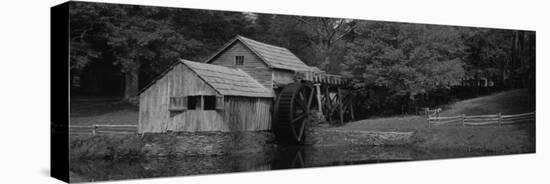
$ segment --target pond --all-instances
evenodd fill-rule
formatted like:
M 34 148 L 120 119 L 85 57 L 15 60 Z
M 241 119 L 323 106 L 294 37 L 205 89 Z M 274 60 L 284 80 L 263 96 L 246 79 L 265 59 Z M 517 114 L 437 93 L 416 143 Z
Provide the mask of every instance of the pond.
M 380 147 L 372 146 L 322 147 L 299 146 L 279 146 L 271 150 L 263 152 L 251 154 L 250 153 L 244 154 L 220 156 L 211 156 L 167 158 L 154 158 L 139 160 L 128 160 L 118 161 L 102 160 L 74 161 L 70 163 L 71 178 L 71 182 L 96 181 L 131 179 L 208 174 L 286 169 L 328 166 L 393 162 L 419 160 L 476 156 L 496 155 L 499 153 L 475 152 L 471 152 L 463 150 L 419 150 L 409 147 Z

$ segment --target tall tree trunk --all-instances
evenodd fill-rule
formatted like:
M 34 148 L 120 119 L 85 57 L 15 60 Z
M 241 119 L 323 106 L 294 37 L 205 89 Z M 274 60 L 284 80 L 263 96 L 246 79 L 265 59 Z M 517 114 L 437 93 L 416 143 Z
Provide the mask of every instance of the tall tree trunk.
M 323 59 L 323 65 L 325 69 L 325 71 L 330 72 L 332 72 L 330 66 L 330 56 L 327 50 L 326 52 Z
M 139 66 L 135 66 L 137 67 L 132 67 L 129 71 L 125 72 L 125 83 L 124 96 L 124 100 L 129 102 L 136 103 L 137 101 L 138 86 L 139 74 Z
M 321 60 L 322 60 L 319 66 L 321 67 L 321 69 L 327 72 L 331 72 L 329 71 L 330 69 L 330 52 L 331 46 L 327 44 L 321 43 L 320 44 L 318 49 L 321 56 Z

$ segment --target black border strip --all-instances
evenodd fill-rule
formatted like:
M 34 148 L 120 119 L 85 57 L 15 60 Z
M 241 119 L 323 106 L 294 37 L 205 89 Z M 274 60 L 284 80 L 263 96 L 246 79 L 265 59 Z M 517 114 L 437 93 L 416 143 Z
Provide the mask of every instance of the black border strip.
M 51 54 L 50 67 L 50 80 L 51 84 L 50 95 L 51 130 L 50 135 L 51 136 L 50 143 L 50 162 L 51 176 L 65 182 L 69 182 L 69 128 L 69 53 L 69 2 L 67 2 L 50 8 L 50 50 Z

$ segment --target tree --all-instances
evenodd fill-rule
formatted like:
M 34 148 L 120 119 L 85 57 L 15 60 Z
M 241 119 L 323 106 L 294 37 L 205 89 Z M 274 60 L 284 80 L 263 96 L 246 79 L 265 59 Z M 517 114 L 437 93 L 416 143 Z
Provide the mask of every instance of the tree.
M 152 63 L 157 66 L 176 61 L 179 56 L 179 53 L 185 51 L 187 46 L 194 47 L 201 44 L 193 40 L 187 40 L 175 32 L 169 20 L 168 22 L 170 9 L 160 9 L 157 7 L 147 7 L 122 5 L 109 8 L 110 16 L 105 17 L 106 41 L 116 59 L 114 64 L 122 66 L 121 69 L 125 76 L 125 80 L 124 99 L 129 100 L 137 95 L 138 89 L 139 70 L 144 60 L 148 60 L 159 59 Z
M 535 55 L 535 36 L 534 32 L 528 31 L 493 29 L 463 28 L 465 44 L 467 45 L 469 54 L 464 61 L 468 64 L 468 75 L 476 77 L 485 77 L 499 82 L 497 83 L 501 88 L 518 87 L 530 87 L 530 81 L 535 81 L 531 74 L 534 73 Z
M 284 15 L 257 14 L 256 23 L 258 27 L 259 34 L 255 38 L 262 41 L 287 48 L 293 52 L 307 64 L 313 66 L 317 66 L 330 73 L 338 73 L 340 69 L 339 65 L 341 57 L 344 55 L 345 38 L 352 33 L 355 26 L 355 21 L 348 19 L 340 19 L 317 17 L 294 16 Z
M 294 17 L 302 24 L 299 24 L 299 28 L 308 35 L 308 40 L 311 46 L 312 51 L 315 55 L 317 60 L 316 65 L 325 70 L 336 70 L 329 67 L 333 60 L 331 59 L 337 48 L 343 46 L 342 42 L 344 37 L 350 33 L 353 32 L 356 27 L 356 21 L 349 19 L 340 19 L 320 17 L 301 17 Z
M 253 15 L 239 12 L 229 12 L 160 7 L 76 2 L 71 2 L 70 9 L 71 39 L 70 55 L 71 59 L 71 77 L 77 78 L 82 75 L 81 71 L 98 62 L 108 63 L 118 68 L 124 77 L 124 100 L 131 100 L 136 94 L 140 85 L 146 84 L 166 69 L 179 58 L 201 61 L 209 56 L 237 34 L 257 34 L 257 27 L 253 22 L 255 18 Z M 91 75 L 102 75 L 94 71 Z
M 264 42 L 288 48 L 307 64 L 311 66 L 318 66 L 329 73 L 339 73 L 355 78 L 359 88 L 381 91 L 392 100 L 401 99 L 413 99 L 420 94 L 427 94 L 431 91 L 444 90 L 459 82 L 465 75 L 498 79 L 503 86 L 512 87 L 528 87 L 534 89 L 535 41 L 535 32 L 429 25 L 368 21 L 330 18 L 215 11 L 171 8 L 76 2 L 71 2 L 70 15 L 70 57 L 71 79 L 77 81 L 79 76 L 101 75 L 102 68 L 91 67 L 101 62 L 101 67 L 114 66 L 117 80 L 114 85 L 119 85 L 120 78 L 124 78 L 124 99 L 129 100 L 133 98 L 140 87 L 146 84 L 180 58 L 202 61 L 207 58 L 237 34 L 243 35 Z M 109 77 L 103 77 L 101 82 L 108 81 Z
M 465 47 L 460 38 L 459 30 L 454 27 L 441 26 L 364 21 L 358 24 L 355 41 L 348 45 L 349 50 L 344 65 L 344 75 L 355 78 L 357 87 L 365 89 L 374 87 L 386 89 L 388 93 L 388 100 L 394 101 L 398 104 L 403 104 L 403 98 L 414 101 L 416 96 L 426 94 L 431 91 L 448 88 L 459 83 L 465 74 L 463 61 L 460 59 L 465 56 Z
M 175 31 L 172 23 L 170 22 L 172 9 L 153 7 L 87 3 L 73 2 L 70 9 L 71 33 L 71 69 L 79 70 L 87 66 L 94 59 L 104 59 L 111 55 L 114 59 L 111 64 L 119 66 L 121 71 L 124 75 L 125 80 L 124 95 L 124 100 L 132 100 L 138 92 L 139 71 L 142 65 L 148 64 L 150 69 L 157 72 L 159 68 L 164 68 L 178 59 L 181 53 L 189 49 L 200 47 L 203 44 L 193 39 L 187 39 Z

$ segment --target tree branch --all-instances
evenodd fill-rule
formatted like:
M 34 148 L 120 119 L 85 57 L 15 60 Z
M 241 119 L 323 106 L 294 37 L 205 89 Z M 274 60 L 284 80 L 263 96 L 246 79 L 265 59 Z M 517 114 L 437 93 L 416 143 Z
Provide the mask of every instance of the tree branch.
M 333 40 L 332 39 L 336 34 L 337 33 L 338 33 L 340 28 L 341 28 L 344 23 L 343 19 L 340 19 L 340 20 L 339 24 L 335 27 L 333 31 L 329 36 L 327 40 L 328 40 L 328 44 L 330 45 Z M 335 40 L 333 41 L 338 41 L 336 40 Z
M 352 31 L 358 26 L 356 25 L 355 25 L 351 27 L 341 35 L 334 40 L 335 41 L 337 41 L 341 39 Z

